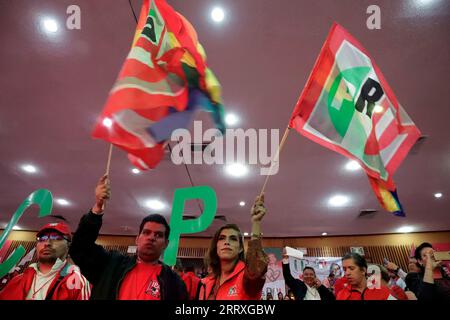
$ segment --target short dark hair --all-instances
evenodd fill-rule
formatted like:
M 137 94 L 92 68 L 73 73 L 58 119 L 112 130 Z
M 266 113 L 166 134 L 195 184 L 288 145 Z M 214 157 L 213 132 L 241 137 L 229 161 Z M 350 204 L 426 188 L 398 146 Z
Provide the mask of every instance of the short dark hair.
M 422 260 L 421 255 L 421 251 L 425 248 L 433 248 L 431 244 L 427 242 L 424 242 L 415 249 L 414 259 L 415 258 L 417 260 Z
M 357 253 L 348 253 L 342 258 L 343 262 L 344 260 L 353 259 L 354 262 L 360 269 L 365 268 L 367 271 L 367 267 L 368 269 L 367 263 L 364 257 Z
M 174 266 L 174 270 L 181 272 L 185 271 L 184 270 L 183 265 L 181 261 L 181 259 L 177 258 L 176 260 L 176 264 Z
M 303 268 L 303 272 L 308 269 L 313 271 L 315 273 L 313 274 L 317 274 L 315 272 L 315 269 L 312 267 L 307 266 Z
M 139 234 L 141 233 L 144 227 L 147 222 L 153 222 L 164 225 L 165 229 L 164 235 L 166 240 L 169 238 L 170 232 L 170 227 L 167 222 L 163 215 L 157 214 L 152 214 L 147 216 L 142 220 L 139 230 Z

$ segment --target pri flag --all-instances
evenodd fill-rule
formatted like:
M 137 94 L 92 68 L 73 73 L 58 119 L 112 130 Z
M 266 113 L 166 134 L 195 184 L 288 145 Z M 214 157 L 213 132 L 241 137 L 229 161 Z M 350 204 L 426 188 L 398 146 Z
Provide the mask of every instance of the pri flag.
M 224 132 L 222 100 L 220 84 L 206 64 L 206 55 L 191 24 L 163 0 L 144 0 L 132 47 L 93 131 L 92 136 L 109 142 L 127 151 L 131 162 L 140 169 L 154 168 L 164 156 L 164 149 L 173 130 L 188 127 L 197 111 L 201 110 L 209 112 L 217 128 Z
M 396 194 L 396 187 L 392 176 L 421 134 L 400 104 L 381 72 L 367 51 L 342 27 L 335 23 L 331 29 L 308 81 L 298 101 L 290 121 L 290 126 L 306 137 L 330 149 L 358 162 L 368 175 L 372 187 L 382 206 L 387 210 L 401 216 L 405 216 Z

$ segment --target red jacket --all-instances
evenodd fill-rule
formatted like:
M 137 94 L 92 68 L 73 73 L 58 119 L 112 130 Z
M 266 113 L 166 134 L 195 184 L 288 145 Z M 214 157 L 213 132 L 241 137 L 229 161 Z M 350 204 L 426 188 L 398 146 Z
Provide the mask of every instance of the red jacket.
M 382 286 L 378 289 L 374 288 L 372 289 L 368 288 L 364 289 L 362 293 L 354 289 L 348 284 L 342 288 L 336 296 L 336 300 L 397 300 L 391 294 L 389 288 Z
M 218 289 L 214 300 L 260 300 L 263 286 L 265 282 L 265 278 L 255 279 L 256 280 L 245 279 L 245 272 L 246 266 L 243 261 L 238 261 L 233 271 L 222 284 Z M 200 291 L 199 300 L 207 300 L 216 283 L 216 278 L 212 275 L 202 279 L 203 286 Z
M 181 277 L 185 284 L 189 296 L 189 300 L 196 300 L 197 298 L 197 294 L 200 284 L 201 280 L 192 272 L 186 272 L 181 275 Z
M 408 297 L 405 292 L 401 287 L 397 285 L 394 285 L 389 288 L 391 292 L 391 295 L 395 297 L 398 300 L 408 300 Z
M 336 297 L 337 297 L 339 293 L 347 284 L 347 279 L 345 277 L 341 277 L 335 281 L 334 288 L 334 293 Z
M 49 299 L 52 300 L 88 300 L 90 297 L 91 287 L 88 281 L 80 273 L 78 267 L 67 263 L 56 275 L 49 287 L 47 293 L 50 293 L 55 286 L 53 293 Z M 16 276 L 10 280 L 2 291 L 0 291 L 0 300 L 25 300 L 30 290 L 36 273 L 36 270 L 32 267 L 27 267 L 23 273 Z M 57 283 L 59 277 L 63 278 Z

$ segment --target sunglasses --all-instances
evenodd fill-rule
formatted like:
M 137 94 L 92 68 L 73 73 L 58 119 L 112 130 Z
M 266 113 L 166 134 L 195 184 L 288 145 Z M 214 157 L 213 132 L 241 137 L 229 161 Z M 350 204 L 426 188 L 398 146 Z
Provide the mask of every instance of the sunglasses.
M 37 242 L 43 242 L 51 240 L 53 241 L 68 240 L 68 238 L 62 235 L 58 234 L 45 234 L 47 235 L 43 235 L 36 238 L 37 240 Z

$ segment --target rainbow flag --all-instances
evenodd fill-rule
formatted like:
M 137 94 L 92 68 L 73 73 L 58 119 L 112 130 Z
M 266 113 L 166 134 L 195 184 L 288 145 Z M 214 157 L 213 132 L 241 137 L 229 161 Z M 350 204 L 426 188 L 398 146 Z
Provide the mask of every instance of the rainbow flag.
M 141 169 L 155 168 L 164 156 L 164 149 L 173 130 L 188 127 L 197 111 L 205 111 L 210 113 L 216 127 L 223 132 L 225 128 L 223 120 L 223 110 L 220 84 L 212 71 L 207 67 L 205 51 L 199 42 L 195 30 L 186 18 L 177 12 L 163 0 L 144 0 L 141 11 L 132 46 L 101 114 L 98 118 L 92 134 L 93 137 L 105 140 L 126 151 L 132 163 Z M 104 126 L 106 118 L 110 125 Z

